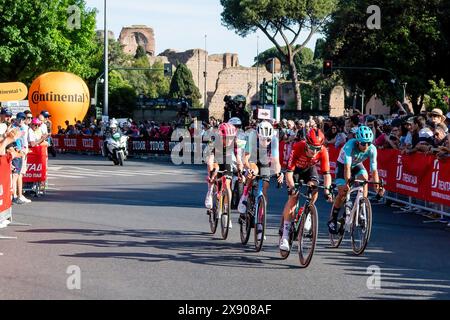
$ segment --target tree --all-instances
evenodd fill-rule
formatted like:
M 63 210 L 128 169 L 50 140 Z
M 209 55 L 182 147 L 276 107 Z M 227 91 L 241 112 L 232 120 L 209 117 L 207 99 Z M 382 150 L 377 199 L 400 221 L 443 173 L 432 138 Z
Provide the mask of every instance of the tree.
M 333 60 L 333 66 L 376 67 L 381 67 L 391 70 L 397 78 L 393 86 L 391 82 L 393 75 L 383 71 L 343 70 L 339 72 L 347 84 L 364 89 L 367 96 L 377 93 L 388 100 L 402 100 L 403 90 L 400 83 L 407 82 L 407 92 L 413 105 L 415 113 L 419 112 L 422 106 L 425 93 L 430 89 L 428 79 L 435 80 L 442 78 L 448 81 L 450 76 L 448 64 L 449 40 L 448 36 L 449 20 L 448 9 L 444 0 L 424 0 L 419 4 L 406 0 L 388 1 L 390 0 L 376 1 L 381 10 L 382 24 L 380 29 L 370 30 L 366 24 L 369 16 L 365 11 L 374 1 L 362 0 L 341 0 L 339 9 L 335 11 L 325 29 L 327 41 L 324 55 Z
M 85 0 L 65 0 L 53 1 L 23 0 L 19 1 L 11 0 L 2 0 L 0 4 L 2 15 L 0 19 L 0 81 L 22 81 L 29 85 L 36 76 L 49 71 L 65 71 L 72 72 L 85 79 L 94 75 L 97 71 L 92 65 L 92 58 L 96 53 L 95 40 L 95 10 L 87 9 Z M 79 11 L 67 11 L 71 5 L 75 5 Z M 70 19 L 75 13 L 76 19 Z M 78 19 L 78 12 L 80 24 L 76 23 Z
M 110 117 L 133 117 L 133 110 L 135 106 L 137 96 L 136 91 L 127 81 L 123 79 L 122 75 L 116 70 L 112 70 L 109 74 L 109 99 L 111 107 L 110 108 Z
M 438 83 L 432 80 L 429 81 L 431 88 L 425 96 L 424 100 L 424 104 L 426 105 L 428 112 L 435 108 L 441 109 L 445 115 L 449 110 L 450 86 L 447 86 L 444 80 L 440 79 Z
M 198 107 L 201 105 L 200 101 L 201 95 L 199 90 L 195 84 L 193 79 L 192 74 L 185 64 L 179 63 L 172 78 L 169 95 L 172 98 L 180 98 L 192 99 L 192 107 Z
M 234 29 L 237 34 L 244 37 L 260 29 L 276 47 L 281 57 L 281 62 L 287 65 L 295 93 L 297 109 L 301 111 L 301 95 L 299 83 L 297 76 L 297 67 L 294 60 L 296 55 L 304 48 L 311 38 L 313 34 L 320 30 L 323 24 L 336 7 L 337 0 L 318 0 L 314 1 L 304 0 L 263 0 L 259 1 L 249 0 L 220 0 L 224 9 L 222 13 L 222 23 L 230 29 Z M 299 45 L 296 44 L 301 32 L 305 28 L 309 29 L 309 33 L 306 39 Z M 277 38 L 278 36 L 282 38 L 281 42 Z
M 324 77 L 322 73 L 322 56 L 323 44 L 326 42 L 322 39 L 318 39 L 315 48 L 314 52 L 308 48 L 304 48 L 296 55 L 294 60 L 297 68 L 299 81 L 305 84 L 302 89 L 302 95 L 301 95 L 303 109 L 311 111 L 311 101 L 313 101 L 313 109 L 319 109 L 319 101 L 322 101 L 321 109 L 327 109 L 323 102 L 324 98 L 319 99 L 319 94 L 328 95 L 334 86 L 338 83 L 337 79 Z M 280 55 L 275 46 L 259 54 L 255 59 L 256 63 L 262 65 L 269 59 L 274 57 L 281 59 Z M 287 65 L 282 65 L 282 73 L 289 73 Z M 292 104 L 295 110 L 295 100 L 293 105 L 292 101 L 288 101 L 288 106 L 290 108 Z M 288 75 L 287 79 L 289 80 L 290 76 Z

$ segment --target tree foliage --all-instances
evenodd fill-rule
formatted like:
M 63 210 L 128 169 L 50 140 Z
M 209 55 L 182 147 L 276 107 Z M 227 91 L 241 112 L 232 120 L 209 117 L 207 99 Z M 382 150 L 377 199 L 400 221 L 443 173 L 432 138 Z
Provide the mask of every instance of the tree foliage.
M 22 81 L 29 85 L 33 79 L 44 72 L 53 71 L 65 71 L 72 72 L 85 79 L 90 77 L 97 72 L 91 63 L 96 51 L 95 44 L 95 11 L 87 8 L 84 0 L 51 0 L 47 1 L 29 0 L 1 0 L 0 5 L 1 16 L 0 21 L 0 81 Z M 80 16 L 80 25 L 74 28 L 71 24 L 70 18 L 73 12 L 67 11 L 70 5 L 75 5 L 79 8 Z
M 306 0 L 262 0 L 258 1 L 248 0 L 220 0 L 223 7 L 222 18 L 223 24 L 230 29 L 235 30 L 237 34 L 244 37 L 258 29 L 262 31 L 275 46 L 279 53 L 281 60 L 288 68 L 290 76 L 295 92 L 297 108 L 301 110 L 301 97 L 299 83 L 297 77 L 297 68 L 294 60 L 296 55 L 304 48 L 311 38 L 313 34 L 320 30 L 323 24 L 336 6 L 338 0 L 318 0 L 314 1 Z M 309 29 L 309 34 L 301 44 L 297 44 L 300 34 L 305 29 Z M 282 40 L 277 40 L 281 37 Z
M 193 78 L 192 73 L 185 64 L 179 63 L 174 73 L 170 86 L 170 91 L 169 96 L 172 98 L 179 98 L 192 99 L 192 103 L 193 107 L 198 107 L 201 105 L 200 101 L 201 95 L 199 90 L 195 84 Z
M 444 114 L 449 111 L 450 86 L 447 86 L 444 80 L 440 79 L 437 83 L 431 79 L 429 82 L 431 88 L 425 96 L 424 102 L 426 107 L 428 111 L 430 111 L 435 108 L 439 108 L 439 109 L 443 110 Z
M 325 54 L 333 60 L 334 66 L 372 67 L 382 67 L 390 70 L 398 77 L 394 87 L 390 81 L 393 77 L 389 73 L 381 71 L 346 70 L 340 71 L 346 83 L 353 87 L 357 86 L 365 90 L 367 96 L 377 92 L 380 96 L 395 98 L 402 101 L 403 88 L 400 83 L 407 82 L 407 93 L 411 100 L 416 113 L 420 111 L 423 101 L 424 95 L 430 87 L 428 80 L 436 80 L 442 78 L 448 81 L 450 76 L 448 64 L 449 40 L 449 10 L 448 1 L 440 0 L 427 0 L 421 1 L 419 6 L 417 2 L 406 0 L 380 0 L 376 1 L 360 0 L 341 0 L 338 10 L 332 15 L 330 23 L 326 26 L 325 31 L 327 39 Z M 367 6 L 377 4 L 381 9 L 381 29 L 369 29 L 366 24 L 370 14 L 366 14 Z

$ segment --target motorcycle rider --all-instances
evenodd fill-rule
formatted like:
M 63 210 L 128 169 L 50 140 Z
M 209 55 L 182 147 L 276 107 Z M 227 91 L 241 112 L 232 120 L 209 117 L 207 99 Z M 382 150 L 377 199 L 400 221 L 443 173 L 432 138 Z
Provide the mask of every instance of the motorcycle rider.
M 109 123 L 109 125 L 105 128 L 104 133 L 104 140 L 103 145 L 102 154 L 104 157 L 108 157 L 109 155 L 109 151 L 107 147 L 107 140 L 111 138 L 112 138 L 113 134 L 117 132 L 121 133 L 119 128 L 118 127 L 118 121 L 114 118 L 112 118 Z

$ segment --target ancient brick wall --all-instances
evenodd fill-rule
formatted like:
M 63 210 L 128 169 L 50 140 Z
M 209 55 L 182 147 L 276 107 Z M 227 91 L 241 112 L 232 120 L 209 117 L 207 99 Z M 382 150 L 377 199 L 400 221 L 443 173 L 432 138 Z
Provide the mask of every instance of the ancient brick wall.
M 124 52 L 134 55 L 139 45 L 143 47 L 146 51 L 148 55 L 153 56 L 155 55 L 155 41 L 154 32 L 152 28 L 146 26 L 140 25 L 135 25 L 128 27 L 123 27 L 119 37 L 119 41 L 124 47 Z
M 211 98 L 216 90 L 216 85 L 219 73 L 226 68 L 238 66 L 238 55 L 230 53 L 209 55 L 205 50 L 199 49 L 193 49 L 182 52 L 178 52 L 172 49 L 168 49 L 158 55 L 167 58 L 169 62 L 176 66 L 178 62 L 186 64 L 191 71 L 193 76 L 194 83 L 198 87 L 202 97 L 201 102 L 203 105 L 205 90 L 205 81 L 204 72 L 207 71 L 206 80 L 206 92 L 207 100 L 206 105 L 208 106 Z
M 223 118 L 223 110 L 224 104 L 223 99 L 225 95 L 229 95 L 233 96 L 239 94 L 241 94 L 247 97 L 247 105 L 253 100 L 257 100 L 259 99 L 256 95 L 259 90 L 256 83 L 257 75 L 257 68 L 237 67 L 231 67 L 221 71 L 217 80 L 217 87 L 211 98 L 209 106 L 209 115 L 218 118 Z M 267 79 L 271 78 L 271 74 L 266 71 L 265 69 L 259 68 L 258 75 L 259 82 L 261 83 L 264 77 Z

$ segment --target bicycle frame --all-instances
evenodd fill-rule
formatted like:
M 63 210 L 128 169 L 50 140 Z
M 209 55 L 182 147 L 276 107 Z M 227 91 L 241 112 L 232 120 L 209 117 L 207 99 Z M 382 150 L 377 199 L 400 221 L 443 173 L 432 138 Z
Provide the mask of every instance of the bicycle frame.
M 352 227 L 351 226 L 354 217 L 359 215 L 359 205 L 357 205 L 364 196 L 363 194 L 364 190 L 363 186 L 362 185 L 358 185 L 358 186 L 353 187 L 347 192 L 345 205 L 351 198 L 351 194 L 355 192 L 357 192 L 355 200 L 354 200 L 352 208 L 350 212 L 350 220 L 349 218 L 350 223 L 349 226 L 346 222 L 345 226 L 347 231 L 350 231 Z M 359 219 L 356 219 L 356 226 L 359 226 Z M 346 221 L 347 223 L 347 218 Z
M 304 194 L 300 192 L 300 190 L 303 185 L 304 184 L 298 183 L 294 185 L 299 188 L 298 189 L 298 197 L 294 211 L 294 221 L 293 219 L 294 225 L 294 231 L 297 231 L 300 225 L 301 221 L 304 211 L 310 204 L 311 197 Z M 300 206 L 300 202 L 301 198 L 305 198 L 306 200 L 303 205 L 304 206 Z M 299 212 L 302 207 L 304 208 L 304 209 L 299 217 Z
M 255 226 L 257 221 L 257 217 L 256 215 L 259 211 L 258 205 L 260 197 L 262 197 L 264 196 L 263 191 L 263 185 L 264 181 L 258 177 L 258 189 L 254 204 L 255 208 L 255 213 L 253 218 L 254 220 L 254 221 Z

